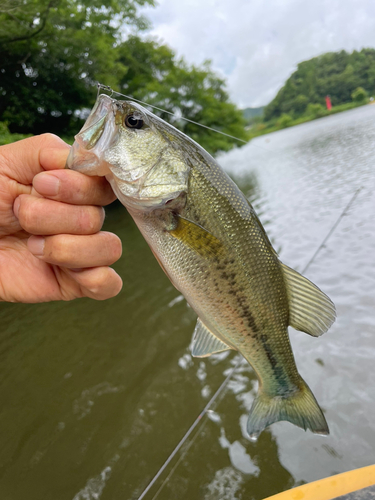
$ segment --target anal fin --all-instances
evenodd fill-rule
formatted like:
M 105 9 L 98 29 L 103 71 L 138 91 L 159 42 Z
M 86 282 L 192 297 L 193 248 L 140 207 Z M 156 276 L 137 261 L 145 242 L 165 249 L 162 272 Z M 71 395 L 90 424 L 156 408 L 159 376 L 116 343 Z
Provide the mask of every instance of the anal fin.
M 328 330 L 335 320 L 336 316 L 334 304 L 317 286 L 296 271 L 281 263 L 288 295 L 289 303 L 289 324 L 294 328 L 316 337 L 320 336 Z
M 224 351 L 232 348 L 213 334 L 202 322 L 198 317 L 196 326 L 194 331 L 192 347 L 191 352 L 194 357 L 206 357 L 212 354 Z

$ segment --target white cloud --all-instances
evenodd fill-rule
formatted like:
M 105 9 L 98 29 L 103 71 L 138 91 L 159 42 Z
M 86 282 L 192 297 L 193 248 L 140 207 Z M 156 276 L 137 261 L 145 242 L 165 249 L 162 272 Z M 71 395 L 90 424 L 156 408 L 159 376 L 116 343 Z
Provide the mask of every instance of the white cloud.
M 151 34 L 160 38 L 191 63 L 200 64 L 206 59 L 211 59 L 216 72 L 227 79 L 229 92 L 232 100 L 242 107 L 266 104 L 273 98 L 288 76 L 295 70 L 298 63 L 325 52 L 344 49 L 350 51 L 364 47 L 375 47 L 375 0 L 168 0 L 159 0 L 159 5 L 154 9 L 144 9 L 147 16 L 152 21 L 153 27 Z

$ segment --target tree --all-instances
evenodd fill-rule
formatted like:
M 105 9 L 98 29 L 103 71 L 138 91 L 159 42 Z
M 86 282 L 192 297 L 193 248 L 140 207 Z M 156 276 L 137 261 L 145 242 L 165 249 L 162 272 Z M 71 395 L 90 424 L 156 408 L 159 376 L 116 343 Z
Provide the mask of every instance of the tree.
M 305 111 L 309 102 L 309 100 L 305 95 L 301 94 L 299 94 L 294 101 L 292 110 L 298 115 L 302 115 Z
M 83 108 L 91 108 L 95 99 L 97 81 L 174 113 L 246 140 L 245 123 L 241 112 L 228 99 L 224 81 L 215 75 L 207 62 L 200 68 L 188 65 L 183 59 L 178 59 L 168 46 L 127 33 L 124 41 L 124 23 L 137 32 L 147 27 L 147 22 L 137 13 L 137 7 L 147 3 L 152 5 L 155 0 L 48 0 L 27 0 L 25 9 L 23 0 L 1 0 L 0 15 L 0 121 L 6 121 L 11 132 L 36 133 L 48 131 L 63 135 L 73 135 L 82 125 L 81 112 Z M 229 149 L 240 142 L 155 110 L 163 117 L 188 134 L 211 152 Z
M 227 93 L 225 89 L 225 82 L 212 72 L 209 61 L 200 68 L 190 66 L 182 59 L 178 59 L 169 47 L 152 40 L 143 40 L 136 36 L 132 36 L 118 48 L 119 52 L 119 61 L 128 69 L 120 81 L 120 88 L 122 92 L 153 105 L 160 107 L 178 116 L 174 116 L 152 108 L 153 112 L 168 121 L 191 137 L 212 153 L 221 150 L 225 151 L 240 143 L 232 139 L 181 119 L 181 116 L 199 123 L 208 127 L 212 127 L 246 141 L 245 120 L 241 111 L 233 104 L 229 102 Z
M 317 117 L 321 117 L 327 114 L 326 110 L 325 109 L 321 104 L 317 104 L 309 103 L 307 107 L 305 115 L 310 116 L 317 118 Z
M 292 124 L 293 120 L 291 116 L 285 113 L 283 113 L 280 118 L 277 122 L 277 125 L 281 128 L 286 128 L 290 126 Z
M 366 90 L 361 87 L 357 87 L 352 93 L 351 96 L 353 101 L 360 103 L 366 101 L 368 95 L 366 91 Z
M 138 5 L 153 4 L 153 0 L 51 0 L 47 2 L 40 0 L 29 0 L 25 2 L 18 0 L 1 0 L 0 15 L 0 96 L 0 120 L 8 121 L 11 132 L 29 132 L 38 133 L 47 130 L 58 133 L 68 133 L 77 127 L 77 109 L 85 106 L 91 106 L 95 91 L 93 84 L 96 80 L 105 79 L 106 83 L 115 85 L 125 70 L 117 61 L 115 46 L 121 41 L 120 24 L 125 23 L 138 29 L 143 29 L 148 25 L 137 11 Z

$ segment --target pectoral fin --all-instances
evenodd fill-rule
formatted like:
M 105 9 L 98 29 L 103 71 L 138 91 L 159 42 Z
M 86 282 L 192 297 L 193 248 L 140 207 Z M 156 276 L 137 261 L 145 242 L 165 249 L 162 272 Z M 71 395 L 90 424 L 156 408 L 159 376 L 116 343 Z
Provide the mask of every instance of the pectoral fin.
M 218 255 L 223 250 L 223 246 L 219 239 L 218 239 L 205 229 L 197 224 L 182 217 L 176 215 L 177 221 L 177 226 L 173 229 L 168 231 L 170 234 L 181 241 L 187 246 L 195 251 L 202 256 L 206 257 Z
M 232 348 L 218 338 L 203 324 L 199 318 L 198 318 L 193 337 L 193 343 L 191 351 L 194 357 L 206 357 L 212 354 L 224 351 Z
M 331 300 L 317 286 L 294 270 L 281 263 L 283 271 L 289 300 L 289 324 L 294 328 L 316 337 L 320 336 L 328 330 L 335 320 L 336 316 L 335 307 Z

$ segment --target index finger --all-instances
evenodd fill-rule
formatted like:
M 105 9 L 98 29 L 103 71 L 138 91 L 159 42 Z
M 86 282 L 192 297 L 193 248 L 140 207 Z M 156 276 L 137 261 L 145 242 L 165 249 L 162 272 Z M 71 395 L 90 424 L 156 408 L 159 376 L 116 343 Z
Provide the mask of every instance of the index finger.
M 116 198 L 109 184 L 104 177 L 88 176 L 76 171 L 63 169 L 65 170 L 55 170 L 47 172 L 42 172 L 35 176 L 33 180 L 33 187 L 40 195 L 53 200 L 76 205 L 99 205 L 104 206 L 113 202 Z

